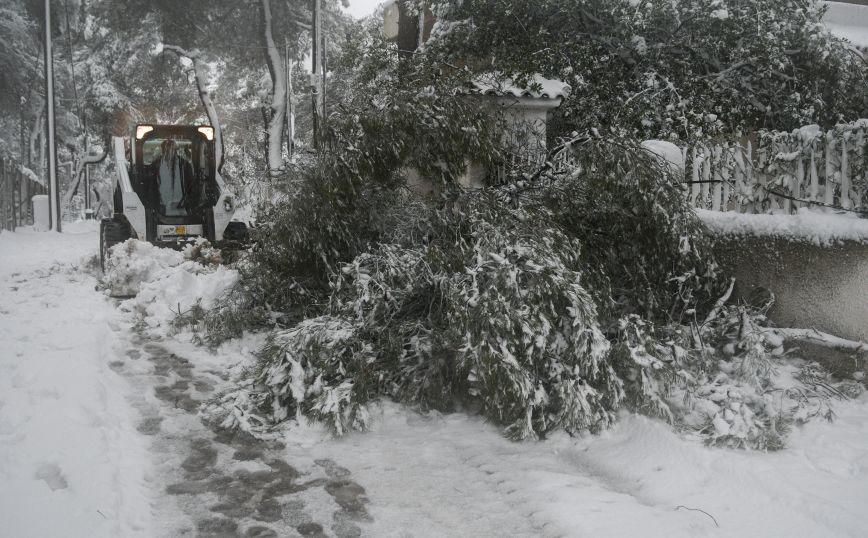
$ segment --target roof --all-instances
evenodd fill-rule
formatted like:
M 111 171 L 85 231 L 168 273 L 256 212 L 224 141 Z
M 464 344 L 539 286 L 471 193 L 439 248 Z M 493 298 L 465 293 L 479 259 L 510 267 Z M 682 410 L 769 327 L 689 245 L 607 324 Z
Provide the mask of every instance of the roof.
M 471 83 L 470 93 L 479 95 L 512 96 L 519 98 L 550 99 L 561 99 L 567 97 L 571 91 L 571 87 L 563 81 L 545 78 L 540 75 L 533 75 L 526 86 L 518 86 L 513 79 L 507 78 L 498 73 L 489 73 L 480 76 Z

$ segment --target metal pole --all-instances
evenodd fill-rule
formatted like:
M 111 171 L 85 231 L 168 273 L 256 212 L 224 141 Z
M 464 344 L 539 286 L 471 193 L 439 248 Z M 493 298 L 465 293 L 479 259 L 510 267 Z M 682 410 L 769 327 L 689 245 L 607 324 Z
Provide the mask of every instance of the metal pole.
M 313 16 L 312 27 L 312 67 L 311 71 L 312 83 L 312 111 L 313 133 L 313 148 L 318 149 L 319 127 L 318 123 L 319 109 L 318 107 L 319 103 L 318 91 L 319 87 L 319 42 L 318 44 L 319 34 L 320 0 L 312 0 L 312 12 Z
M 49 219 L 50 229 L 58 232 L 62 232 L 59 189 L 57 173 L 55 128 L 55 109 L 51 28 L 50 0 L 45 0 L 45 71 L 47 111 L 46 113 L 49 181 Z
M 319 117 L 320 128 L 322 127 L 323 115 L 322 98 L 323 100 L 323 57 L 322 38 L 323 34 L 322 29 L 322 15 L 321 0 L 315 0 L 315 24 L 317 44 L 315 61 L 316 65 L 315 69 L 317 78 L 317 113 Z
M 286 110 L 287 144 L 288 156 L 291 160 L 294 152 L 293 143 L 293 115 L 292 102 L 293 100 L 292 89 L 291 68 L 292 64 L 289 59 L 289 46 L 288 39 L 285 37 L 285 46 L 284 67 L 286 86 Z
M 85 163 L 83 172 L 84 174 L 85 198 L 85 210 L 86 210 L 91 208 L 90 194 L 89 168 Z M 83 127 L 84 139 L 83 144 L 85 157 L 89 156 L 88 149 L 87 118 L 88 116 L 84 115 L 83 120 Z
M 321 82 L 320 103 L 323 122 L 325 122 L 327 118 L 326 104 L 327 90 L 327 81 L 326 77 L 327 71 L 327 50 L 326 46 L 327 40 L 327 33 L 321 30 L 321 52 L 320 56 Z

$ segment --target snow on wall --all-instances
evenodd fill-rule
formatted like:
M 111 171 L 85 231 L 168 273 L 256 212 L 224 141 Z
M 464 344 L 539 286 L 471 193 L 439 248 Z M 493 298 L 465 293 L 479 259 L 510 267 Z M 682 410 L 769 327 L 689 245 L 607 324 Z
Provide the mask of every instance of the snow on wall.
M 786 238 L 798 242 L 805 242 L 820 246 L 827 246 L 844 241 L 852 241 L 868 245 L 868 219 L 859 218 L 856 213 L 836 214 L 821 213 L 803 208 L 793 215 L 777 214 L 746 214 L 696 209 L 696 213 L 710 231 L 716 235 L 739 236 L 772 237 Z
M 778 326 L 814 328 L 846 338 L 868 342 L 868 227 L 868 220 L 801 211 L 795 215 L 750 215 L 699 210 L 699 216 L 717 239 L 717 258 L 736 279 L 736 295 L 745 298 L 758 288 L 770 289 L 775 297 L 775 303 L 768 315 Z

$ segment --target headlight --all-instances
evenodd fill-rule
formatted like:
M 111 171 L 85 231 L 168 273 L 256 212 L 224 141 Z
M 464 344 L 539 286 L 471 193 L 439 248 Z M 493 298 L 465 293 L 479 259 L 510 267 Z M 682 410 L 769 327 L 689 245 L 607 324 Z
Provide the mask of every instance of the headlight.
M 136 140 L 140 140 L 149 132 L 154 130 L 154 127 L 149 125 L 140 125 L 136 127 Z
M 214 131 L 213 127 L 207 126 L 202 126 L 197 128 L 197 131 L 205 136 L 208 141 L 212 141 L 214 138 Z
M 229 212 L 233 211 L 234 207 L 232 199 L 228 197 L 224 199 L 224 210 L 225 212 Z

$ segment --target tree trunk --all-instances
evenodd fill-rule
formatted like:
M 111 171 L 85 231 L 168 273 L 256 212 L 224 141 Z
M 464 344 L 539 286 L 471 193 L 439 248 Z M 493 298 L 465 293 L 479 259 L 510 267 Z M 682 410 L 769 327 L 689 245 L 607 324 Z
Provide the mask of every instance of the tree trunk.
M 44 125 L 43 117 L 45 108 L 45 103 L 42 101 L 35 117 L 33 126 L 30 132 L 30 140 L 28 161 L 31 168 L 41 170 L 41 164 L 44 156 L 41 153 L 41 148 L 37 147 L 37 143 L 38 143 L 43 131 Z M 36 159 L 37 151 L 40 151 L 40 165 L 37 169 L 34 160 Z
M 271 102 L 269 113 L 266 118 L 267 160 L 269 175 L 273 177 L 282 173 L 284 166 L 282 155 L 282 144 L 286 110 L 286 94 L 285 75 L 280 54 L 273 37 L 272 26 L 272 17 L 270 0 L 261 0 L 266 58 L 272 83 Z
M 192 70 L 201 102 L 204 108 L 209 121 L 214 130 L 215 154 L 216 169 L 219 174 L 223 165 L 224 145 L 222 131 L 217 112 L 209 93 L 207 89 L 207 76 L 202 67 L 200 62 L 201 54 L 198 50 L 189 51 L 177 46 L 164 44 L 163 49 L 168 50 L 176 54 L 180 57 L 187 57 L 192 63 Z

